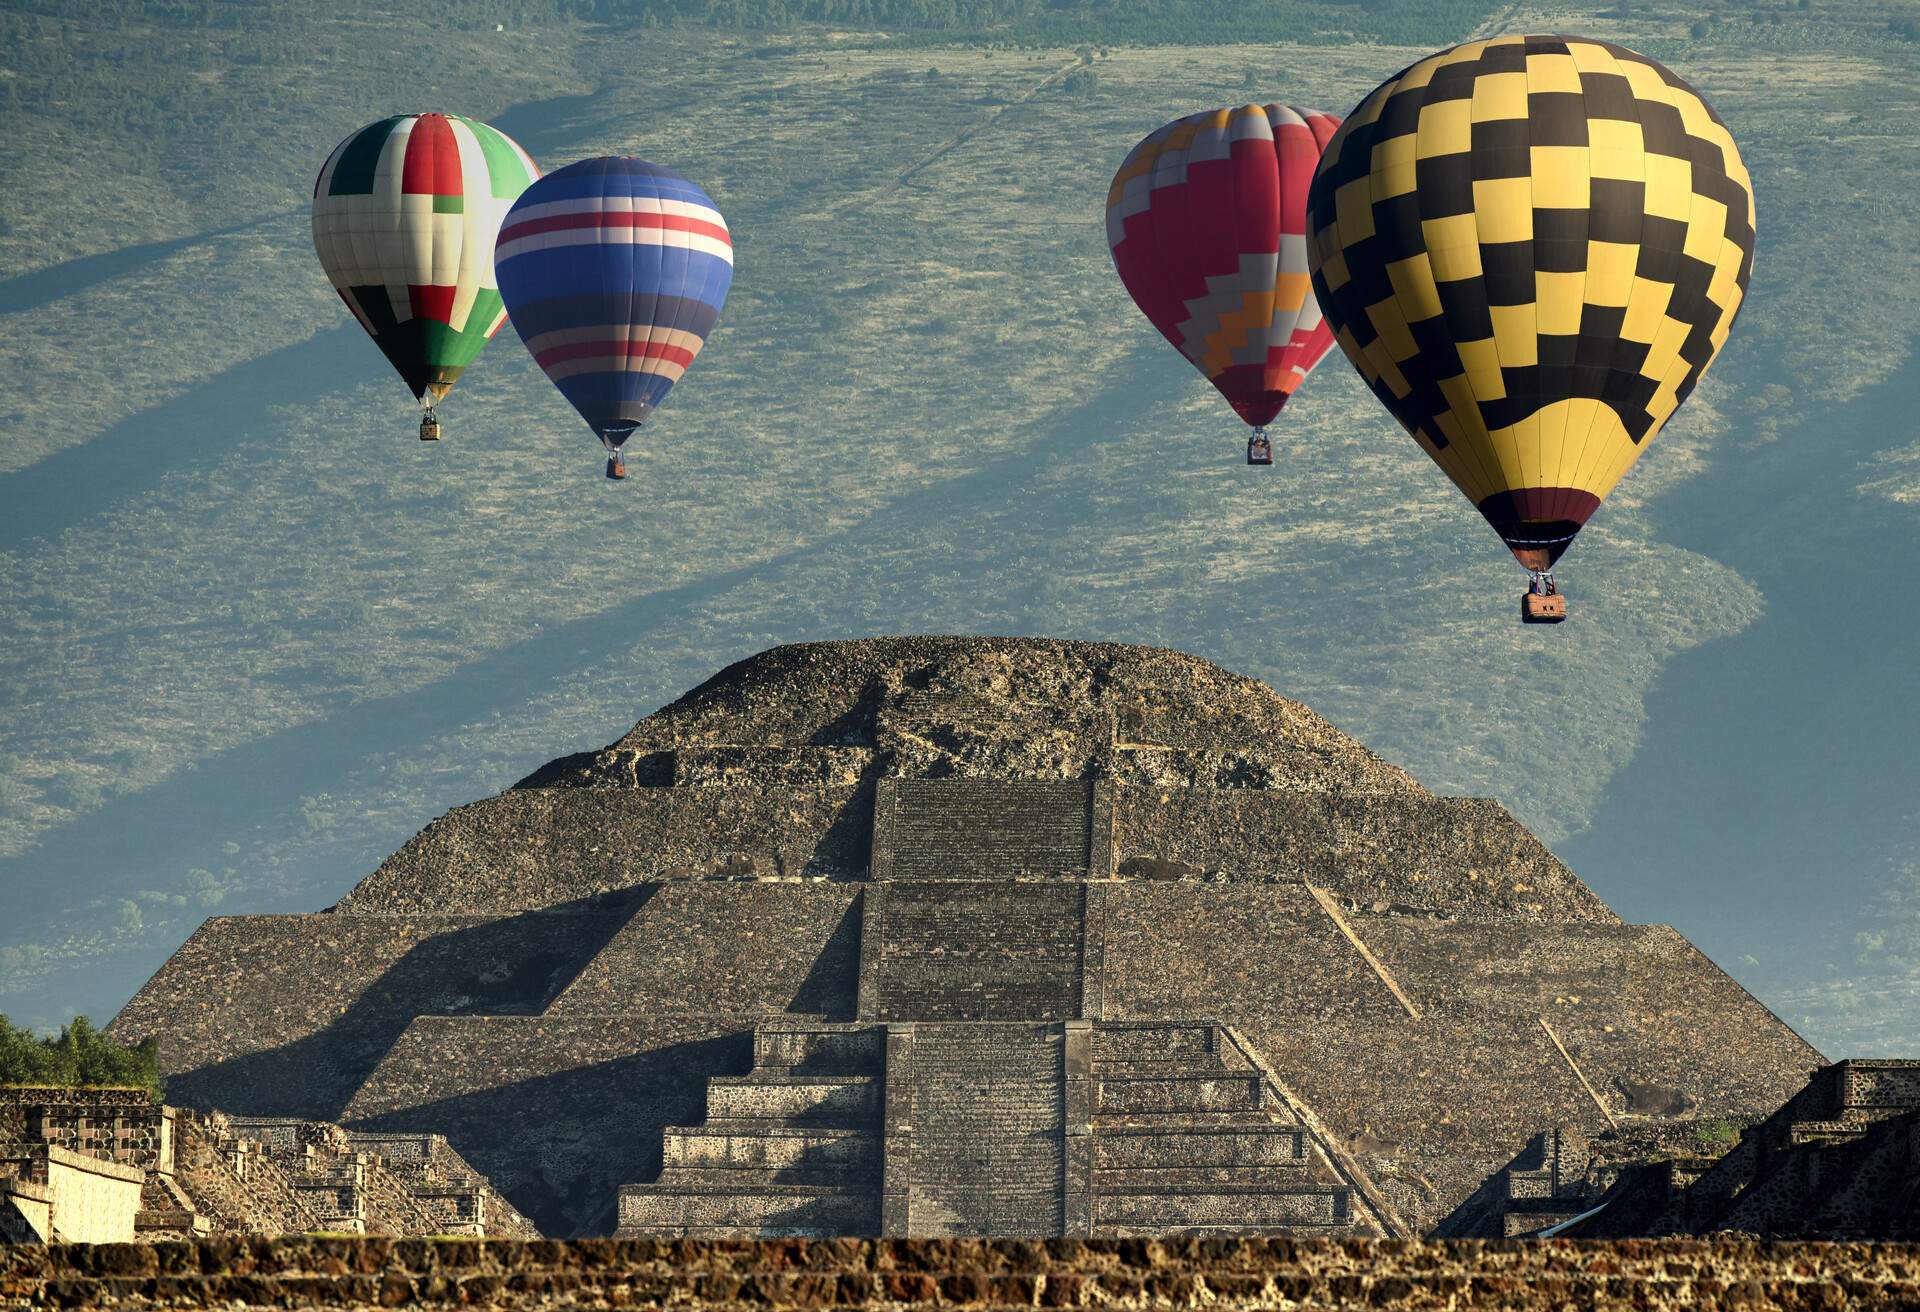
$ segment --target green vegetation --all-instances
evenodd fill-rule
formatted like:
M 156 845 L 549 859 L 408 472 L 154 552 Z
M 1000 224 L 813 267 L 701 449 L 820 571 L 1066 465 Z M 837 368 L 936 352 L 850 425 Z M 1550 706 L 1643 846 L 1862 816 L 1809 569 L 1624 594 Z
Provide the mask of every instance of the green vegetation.
M 1722 1118 L 1700 1125 L 1696 1130 L 1696 1139 L 1703 1146 L 1716 1150 L 1723 1150 L 1732 1146 L 1739 1141 L 1741 1136 L 1738 1128 L 1732 1121 Z
M 82 1015 L 63 1027 L 56 1037 L 46 1038 L 12 1025 L 5 1015 L 0 1015 L 0 1085 L 120 1088 L 141 1088 L 160 1098 L 163 1088 L 157 1071 L 156 1040 L 149 1039 L 134 1047 L 123 1046 L 104 1036 Z

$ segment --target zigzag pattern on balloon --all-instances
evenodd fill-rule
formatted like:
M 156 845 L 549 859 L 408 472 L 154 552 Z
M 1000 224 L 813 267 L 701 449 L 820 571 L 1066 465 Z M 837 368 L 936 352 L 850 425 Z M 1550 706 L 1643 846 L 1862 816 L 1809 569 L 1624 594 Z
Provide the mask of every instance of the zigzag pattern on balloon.
M 1751 182 L 1728 129 L 1695 90 L 1655 61 L 1605 42 L 1562 36 L 1519 36 L 1469 43 L 1424 59 L 1384 83 L 1360 105 L 1326 147 L 1308 203 L 1314 289 L 1341 345 L 1382 401 L 1531 568 L 1550 566 L 1695 385 L 1728 336 L 1751 276 L 1755 234 Z

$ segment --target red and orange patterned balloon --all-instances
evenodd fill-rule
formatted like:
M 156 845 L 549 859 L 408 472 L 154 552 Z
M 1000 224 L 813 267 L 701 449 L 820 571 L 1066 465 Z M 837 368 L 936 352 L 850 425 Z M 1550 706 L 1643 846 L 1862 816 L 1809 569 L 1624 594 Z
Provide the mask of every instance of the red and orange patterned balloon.
M 1106 212 L 1108 241 L 1116 270 L 1147 319 L 1222 393 L 1244 421 L 1257 429 L 1269 423 L 1333 344 L 1310 285 L 1304 231 L 1307 192 L 1323 148 L 1340 123 L 1333 115 L 1281 105 L 1245 106 L 1185 116 L 1151 133 L 1130 152 L 1112 182 Z

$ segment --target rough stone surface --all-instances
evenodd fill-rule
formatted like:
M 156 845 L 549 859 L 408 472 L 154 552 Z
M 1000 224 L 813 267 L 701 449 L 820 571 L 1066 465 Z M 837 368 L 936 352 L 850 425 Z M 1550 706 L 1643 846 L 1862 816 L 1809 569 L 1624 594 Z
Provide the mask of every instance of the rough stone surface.
M 1724 1122 L 1701 1128 L 1689 1153 L 1609 1151 L 1604 1169 L 1589 1168 L 1558 1191 L 1584 1219 L 1569 1225 L 1568 1234 L 1605 1239 L 1625 1234 L 1685 1234 L 1727 1230 L 1781 1237 L 1920 1239 L 1920 1060 L 1849 1060 L 1815 1071 L 1805 1088 L 1769 1117 L 1735 1131 Z M 1729 1131 L 1738 1141 L 1726 1146 Z
M 1444 1223 L 1546 1129 L 1601 1135 L 1623 1124 L 1765 1117 L 1822 1058 L 1670 929 L 1626 925 L 1495 802 L 1437 797 L 1312 714 L 1257 683 L 1172 651 L 1038 640 L 936 638 L 779 647 L 721 672 L 602 751 L 557 760 L 504 794 L 437 819 L 326 914 L 209 921 L 121 1013 L 117 1038 L 156 1037 L 175 1098 L 240 1114 L 341 1121 L 349 1130 L 441 1134 L 549 1234 L 654 1227 L 688 1233 L 1053 1229 L 1071 1234 L 1252 1226 L 1300 1232 L 1420 1233 Z M 1017 1188 L 980 1164 L 966 1181 L 913 1144 L 920 1092 L 956 1126 L 992 1099 L 994 1069 L 1044 1103 Z M 1224 1036 L 1258 1078 L 1212 1070 L 1188 1052 L 1157 1076 L 1100 1074 L 1091 1047 L 1125 1024 Z M 809 1111 L 819 1078 L 766 1058 L 786 1043 L 825 1053 L 845 1028 L 887 1033 L 863 1079 L 892 1091 L 867 1121 L 829 1098 Z M 983 1063 L 967 1082 L 968 1033 L 911 1028 L 1025 1025 L 1059 1061 Z M 1173 1121 L 1245 1113 L 1268 1125 L 1221 1160 L 1193 1157 Z M 1166 1098 L 1167 1134 L 1125 1142 L 1127 1107 L 1100 1098 Z M 1309 1171 L 1263 1158 L 1294 1139 Z M 1237 1087 L 1276 1104 L 1228 1107 Z
M 1215 1307 L 1421 1310 L 1463 1307 L 1535 1312 L 1561 1308 L 1747 1310 L 1910 1309 L 1920 1302 L 1920 1246 L 1897 1244 L 1766 1243 L 1749 1239 L 1629 1241 L 1619 1243 L 1237 1239 L 1082 1241 L 778 1241 L 605 1240 L 572 1242 L 298 1239 L 0 1249 L 0 1307 L 26 1309 L 113 1305 L 123 1308 L 445 1306 L 473 1307 L 894 1308 L 940 1304 L 982 1309 L 1118 1305 L 1146 1309 Z
M 387 1235 L 467 1234 L 530 1239 L 540 1233 L 439 1135 L 349 1132 L 337 1125 L 284 1117 L 251 1118 L 199 1113 L 159 1103 L 145 1089 L 0 1087 L 0 1179 L 13 1170 L 45 1183 L 50 1160 L 129 1183 L 117 1238 L 157 1239 L 242 1234 L 285 1234 L 319 1229 Z M 56 1238 L 76 1238 L 84 1218 L 54 1180 L 52 1232 Z

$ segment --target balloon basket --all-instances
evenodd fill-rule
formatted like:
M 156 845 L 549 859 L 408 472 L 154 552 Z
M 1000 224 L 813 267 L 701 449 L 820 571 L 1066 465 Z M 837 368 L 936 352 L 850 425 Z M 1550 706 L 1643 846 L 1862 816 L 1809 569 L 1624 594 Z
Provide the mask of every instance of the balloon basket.
M 1522 594 L 1521 603 L 1521 619 L 1524 624 L 1556 624 L 1565 621 L 1567 613 L 1566 598 L 1560 593 L 1541 594 L 1530 591 Z
M 1248 440 L 1246 462 L 1250 466 L 1270 466 L 1274 463 L 1271 442 L 1265 436 L 1263 430 L 1256 430 Z
M 608 458 L 606 468 L 606 477 L 610 480 L 624 480 L 627 476 L 627 472 L 623 462 L 617 454 Z
M 430 415 L 422 418 L 419 428 L 419 439 L 424 442 L 439 441 L 441 436 L 441 426 L 437 418 Z

